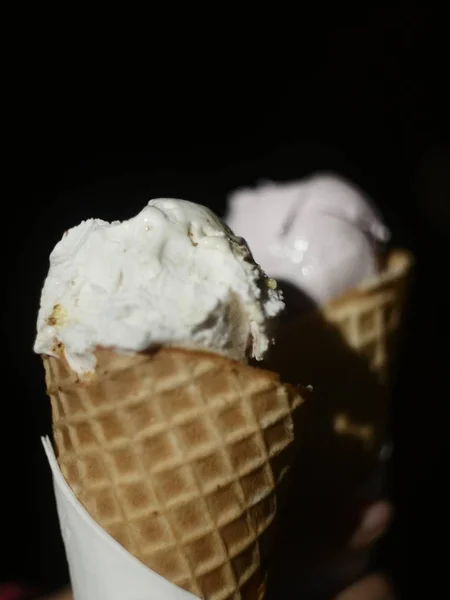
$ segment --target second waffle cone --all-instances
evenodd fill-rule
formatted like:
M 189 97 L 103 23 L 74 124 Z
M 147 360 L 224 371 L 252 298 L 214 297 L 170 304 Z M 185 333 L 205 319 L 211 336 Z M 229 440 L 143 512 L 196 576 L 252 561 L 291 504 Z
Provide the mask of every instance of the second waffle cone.
M 290 464 L 295 438 L 294 412 L 303 402 L 299 389 L 281 384 L 276 374 L 247 366 L 214 354 L 173 348 L 161 348 L 154 352 L 128 356 L 105 349 L 97 349 L 97 368 L 95 374 L 80 379 L 63 358 L 45 357 L 46 382 L 52 405 L 54 436 L 59 466 L 71 489 L 93 518 L 140 561 L 175 584 L 207 600 L 260 600 L 264 597 L 266 561 L 277 510 L 277 492 Z
M 315 402 L 310 404 L 310 408 L 318 411 L 318 423 L 307 425 L 316 446 L 324 445 L 318 433 L 325 428 L 325 419 L 334 429 L 334 434 L 347 433 L 370 446 L 377 454 L 385 436 L 389 377 L 401 327 L 413 258 L 405 251 L 397 250 L 390 254 L 381 275 L 317 309 L 311 309 L 281 323 L 277 333 L 277 343 L 271 350 L 266 367 L 280 374 L 282 380 L 294 383 L 300 381 L 313 387 Z

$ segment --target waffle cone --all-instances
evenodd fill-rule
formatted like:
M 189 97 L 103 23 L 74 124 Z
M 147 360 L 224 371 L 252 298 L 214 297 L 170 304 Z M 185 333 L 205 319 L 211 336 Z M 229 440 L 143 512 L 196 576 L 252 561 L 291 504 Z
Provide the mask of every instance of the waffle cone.
M 280 324 L 277 340 L 266 366 L 279 373 L 283 380 L 293 383 L 297 381 L 313 386 L 315 403 L 321 412 L 322 420 L 328 416 L 336 433 L 344 433 L 361 441 L 367 446 L 371 444 L 375 447 L 386 422 L 386 398 L 391 366 L 395 355 L 404 308 L 412 259 L 408 252 L 397 250 L 390 254 L 380 275 L 327 304 L 320 309 L 307 311 L 298 317 L 289 319 Z
M 379 379 L 384 382 L 388 381 L 390 369 L 403 315 L 410 271 L 413 262 L 410 254 L 401 250 L 395 250 L 389 254 L 381 274 L 349 292 L 325 305 L 322 311 L 322 315 L 326 321 L 337 328 L 347 345 L 358 354 L 367 359 L 370 370 L 378 375 Z
M 71 369 L 64 358 L 44 357 L 48 392 L 51 398 L 54 436 L 58 462 L 62 473 L 75 495 L 97 523 L 140 561 L 178 586 L 208 600 L 260 600 L 264 599 L 266 562 L 277 508 L 277 495 L 288 467 L 296 436 L 293 416 L 303 400 L 298 389 L 281 383 L 274 373 L 244 365 L 214 354 L 173 348 L 161 348 L 154 352 L 128 356 L 104 349 L 97 349 L 97 368 L 95 374 L 80 379 Z
M 272 578 L 277 591 L 293 589 L 303 573 L 306 579 L 318 564 L 324 564 L 345 546 L 360 522 L 362 507 L 380 498 L 383 484 L 383 458 L 388 430 L 389 377 L 401 326 L 412 259 L 405 251 L 395 251 L 388 257 L 381 275 L 354 289 L 317 310 L 312 309 L 295 318 L 288 318 L 280 324 L 276 344 L 272 349 L 266 367 L 279 373 L 281 378 L 292 383 L 299 381 L 313 388 L 313 401 L 304 404 L 299 434 L 302 445 L 292 469 L 289 503 L 284 509 L 277 557 L 279 564 Z

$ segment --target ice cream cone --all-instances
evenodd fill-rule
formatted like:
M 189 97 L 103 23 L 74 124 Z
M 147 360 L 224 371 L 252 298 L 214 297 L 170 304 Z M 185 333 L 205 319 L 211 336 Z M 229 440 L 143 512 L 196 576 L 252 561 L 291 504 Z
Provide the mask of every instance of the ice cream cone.
M 363 506 L 380 498 L 383 493 L 383 466 L 388 430 L 389 371 L 394 357 L 400 329 L 412 259 L 408 252 L 398 251 L 389 256 L 381 275 L 322 307 L 281 323 L 277 338 L 266 366 L 278 372 L 284 381 L 299 381 L 313 388 L 312 401 L 305 404 L 302 414 L 300 437 L 302 448 L 293 467 L 290 501 L 283 514 L 282 534 L 278 553 L 281 575 L 274 577 L 279 589 L 291 589 L 300 578 L 299 567 L 307 574 L 343 547 L 357 527 Z
M 96 351 L 97 369 L 91 376 L 80 376 L 71 370 L 64 357 L 44 357 L 47 387 L 52 403 L 54 437 L 59 467 L 72 491 L 96 522 L 142 563 L 178 586 L 208 600 L 260 600 L 264 599 L 266 562 L 276 514 L 280 485 L 288 469 L 296 435 L 294 413 L 302 403 L 301 389 L 281 384 L 276 374 L 239 363 L 218 355 L 175 348 L 163 348 L 147 353 L 127 355 L 100 348 Z
M 380 275 L 351 290 L 346 294 L 328 303 L 320 309 L 308 311 L 295 318 L 287 319 L 281 324 L 277 334 L 277 344 L 273 347 L 266 366 L 279 373 L 282 379 L 294 383 L 298 381 L 313 387 L 316 407 L 321 413 L 322 422 L 328 415 L 330 424 L 338 434 L 347 434 L 369 447 L 376 447 L 386 420 L 384 399 L 386 395 L 390 368 L 395 352 L 405 302 L 408 280 L 413 259 L 407 252 L 398 250 L 390 254 Z
M 404 309 L 408 280 L 412 263 L 412 256 L 405 251 L 397 250 L 390 254 L 380 275 L 370 280 L 324 306 L 322 313 L 327 321 L 335 325 L 349 346 L 359 354 L 367 358 L 370 369 L 379 375 L 381 381 L 388 381 L 389 367 L 391 363 Z

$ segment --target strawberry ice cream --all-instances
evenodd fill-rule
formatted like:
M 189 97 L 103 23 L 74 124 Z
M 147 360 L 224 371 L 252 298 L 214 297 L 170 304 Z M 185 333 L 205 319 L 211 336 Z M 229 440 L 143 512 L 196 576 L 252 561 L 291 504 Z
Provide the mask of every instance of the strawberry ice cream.
M 378 251 L 381 245 L 389 240 L 390 235 L 381 218 L 367 197 L 351 183 L 333 174 L 316 174 L 306 179 L 288 183 L 265 183 L 254 189 L 243 189 L 235 191 L 230 197 L 227 223 L 237 235 L 244 237 L 252 250 L 255 259 L 270 276 L 294 286 L 316 303 L 322 304 L 378 273 Z

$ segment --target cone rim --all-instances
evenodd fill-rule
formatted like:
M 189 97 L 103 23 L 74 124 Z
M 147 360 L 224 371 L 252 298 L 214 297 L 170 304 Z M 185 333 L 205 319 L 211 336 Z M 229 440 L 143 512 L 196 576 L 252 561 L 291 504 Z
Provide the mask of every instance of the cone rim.
M 351 301 L 360 299 L 369 295 L 385 284 L 398 280 L 407 275 L 410 271 L 414 264 L 414 259 L 412 253 L 404 249 L 396 248 L 391 251 L 387 256 L 385 266 L 380 273 L 366 280 L 344 293 L 326 303 L 322 308 L 326 310 L 330 308 L 337 308 Z

